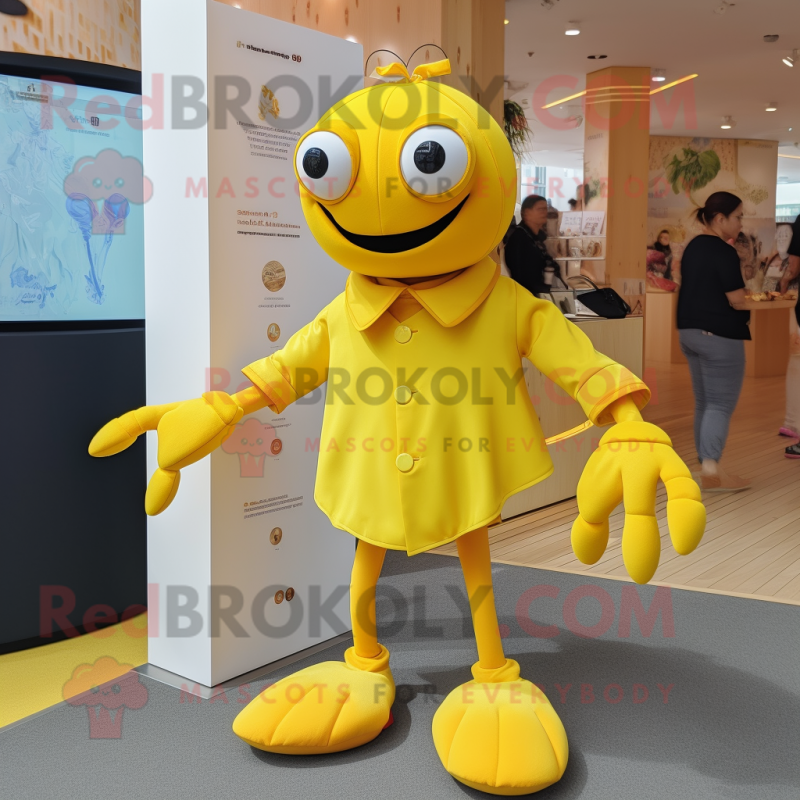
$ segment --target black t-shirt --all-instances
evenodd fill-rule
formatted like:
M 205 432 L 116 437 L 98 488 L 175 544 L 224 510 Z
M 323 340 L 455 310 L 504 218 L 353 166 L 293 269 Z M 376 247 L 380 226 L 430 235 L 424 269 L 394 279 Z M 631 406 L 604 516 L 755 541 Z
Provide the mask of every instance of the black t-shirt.
M 789 255 L 800 257 L 800 216 L 798 216 L 792 226 L 793 234 L 791 242 L 788 251 Z M 798 294 L 798 301 L 796 304 L 795 313 L 799 327 L 800 325 L 800 291 Z
M 547 266 L 554 268 L 555 277 L 561 278 L 560 268 L 548 253 L 545 245 L 546 235 L 542 229 L 537 236 L 521 222 L 511 233 L 505 245 L 505 260 L 511 277 L 534 295 L 550 292 L 552 287 L 546 284 L 544 278 L 544 271 Z
M 745 288 L 738 255 L 736 249 L 717 236 L 704 234 L 693 239 L 685 249 L 681 262 L 682 280 L 678 298 L 677 323 L 679 329 L 700 329 L 726 338 L 747 340 L 751 338 L 748 324 L 750 317 L 750 311 L 733 309 L 730 305 L 725 293 Z

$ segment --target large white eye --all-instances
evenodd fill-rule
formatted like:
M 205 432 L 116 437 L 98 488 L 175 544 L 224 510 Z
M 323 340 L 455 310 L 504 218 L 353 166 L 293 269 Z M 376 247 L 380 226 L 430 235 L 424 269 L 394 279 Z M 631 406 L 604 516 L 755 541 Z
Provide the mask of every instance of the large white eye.
M 296 153 L 296 167 L 297 173 L 305 187 L 317 197 L 323 200 L 336 200 L 344 196 L 350 186 L 353 170 L 352 158 L 344 141 L 336 134 L 329 131 L 317 131 L 308 135 L 302 142 Z
M 448 127 L 437 125 L 430 125 L 419 129 L 409 136 L 402 148 L 400 159 L 401 172 L 408 187 L 418 194 L 429 196 L 442 194 L 456 186 L 466 173 L 469 161 L 467 148 L 464 142 L 456 132 Z

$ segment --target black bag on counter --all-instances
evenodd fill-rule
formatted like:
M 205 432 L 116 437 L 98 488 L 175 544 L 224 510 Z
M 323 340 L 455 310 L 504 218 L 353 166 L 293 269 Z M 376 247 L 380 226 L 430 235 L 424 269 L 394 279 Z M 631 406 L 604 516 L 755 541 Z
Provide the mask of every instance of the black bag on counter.
M 576 299 L 600 317 L 611 319 L 619 319 L 624 318 L 631 312 L 631 308 L 625 300 L 612 288 L 599 288 L 595 283 L 585 276 L 581 275 L 567 280 L 571 285 L 573 280 L 581 280 L 593 287 L 593 291 L 586 291 L 576 295 Z

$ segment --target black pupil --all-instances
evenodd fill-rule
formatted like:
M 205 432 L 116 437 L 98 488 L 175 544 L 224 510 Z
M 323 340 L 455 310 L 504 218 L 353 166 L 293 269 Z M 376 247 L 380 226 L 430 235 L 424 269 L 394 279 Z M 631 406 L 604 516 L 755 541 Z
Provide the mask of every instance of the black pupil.
M 304 170 L 309 177 L 313 179 L 320 179 L 327 173 L 329 163 L 327 155 L 323 150 L 317 147 L 311 147 L 304 155 L 302 164 Z
M 414 161 L 417 168 L 422 172 L 426 174 L 432 174 L 438 172 L 443 166 L 445 162 L 445 150 L 438 142 L 432 141 L 425 141 L 418 146 L 414 153 Z

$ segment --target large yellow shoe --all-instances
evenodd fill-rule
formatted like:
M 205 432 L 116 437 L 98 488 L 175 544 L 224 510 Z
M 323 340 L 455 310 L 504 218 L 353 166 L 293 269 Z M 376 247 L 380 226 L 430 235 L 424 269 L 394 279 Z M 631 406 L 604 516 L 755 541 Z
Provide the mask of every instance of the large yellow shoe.
M 456 688 L 444 700 L 433 718 L 433 739 L 438 754 L 446 770 L 461 783 L 484 792 L 500 795 L 523 795 L 538 791 L 558 781 L 566 769 L 568 754 L 567 736 L 559 717 L 542 692 L 532 683 L 519 677 L 519 663 L 508 658 L 505 666 L 496 670 L 483 670 L 476 664 L 472 669 L 474 680 Z
M 250 702 L 237 716 L 233 724 L 233 732 L 250 745 L 269 752 L 298 755 L 329 753 L 355 748 L 376 738 L 388 723 L 395 694 L 395 686 L 389 666 L 389 653 L 382 645 L 379 657 L 368 659 L 357 656 L 353 647 L 345 652 L 345 662 L 325 662 L 306 668 L 275 683 Z

